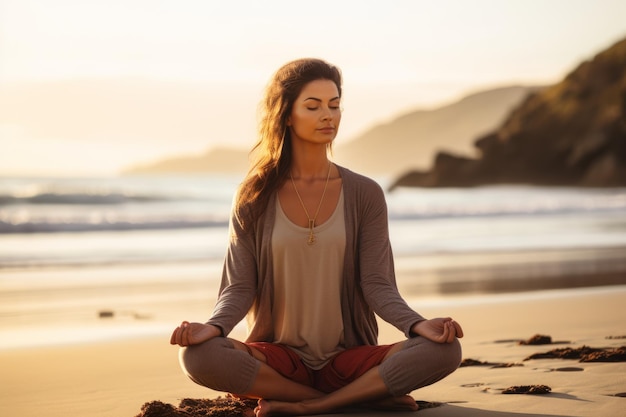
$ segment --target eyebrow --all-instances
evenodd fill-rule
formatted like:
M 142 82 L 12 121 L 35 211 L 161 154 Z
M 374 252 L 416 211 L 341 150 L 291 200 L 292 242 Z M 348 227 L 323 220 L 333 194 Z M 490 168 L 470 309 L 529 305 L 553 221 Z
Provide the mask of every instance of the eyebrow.
M 318 102 L 322 102 L 322 100 L 318 98 L 314 97 L 309 97 L 305 99 L 302 101 L 313 100 Z M 332 101 L 340 99 L 340 96 L 337 96 L 333 98 L 328 101 Z

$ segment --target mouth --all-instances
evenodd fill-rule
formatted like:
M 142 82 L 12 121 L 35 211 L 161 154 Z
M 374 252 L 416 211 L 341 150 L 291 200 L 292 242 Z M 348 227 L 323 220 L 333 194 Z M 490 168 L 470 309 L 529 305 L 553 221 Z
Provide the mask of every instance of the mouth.
M 336 128 L 332 127 L 324 127 L 317 130 L 323 133 L 334 133 L 336 130 Z

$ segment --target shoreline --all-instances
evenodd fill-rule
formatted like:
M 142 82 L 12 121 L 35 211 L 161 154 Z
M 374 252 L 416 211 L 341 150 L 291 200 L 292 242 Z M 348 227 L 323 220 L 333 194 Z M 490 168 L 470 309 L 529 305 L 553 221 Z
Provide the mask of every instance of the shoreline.
M 107 267 L 26 269 L 21 271 L 0 270 L 0 354 L 11 350 L 117 342 L 155 337 L 167 332 L 182 319 L 205 321 L 214 305 L 222 266 L 222 259 L 209 262 L 162 263 L 154 265 L 116 265 Z M 396 271 L 398 287 L 402 295 L 418 311 L 431 304 L 450 305 L 477 302 L 496 303 L 511 299 L 512 295 L 533 299 L 576 287 L 582 294 L 626 285 L 626 247 L 612 247 L 517 251 L 505 250 L 484 252 L 417 254 L 410 256 L 396 256 Z

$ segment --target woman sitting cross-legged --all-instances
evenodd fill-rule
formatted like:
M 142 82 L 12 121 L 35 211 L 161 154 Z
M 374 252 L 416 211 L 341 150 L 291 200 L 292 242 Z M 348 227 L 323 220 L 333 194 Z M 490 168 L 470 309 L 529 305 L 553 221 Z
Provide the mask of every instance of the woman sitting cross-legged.
M 183 370 L 195 382 L 212 389 L 259 400 L 255 416 L 321 414 L 357 405 L 395 410 L 417 410 L 416 402 L 409 395 L 413 390 L 435 383 L 453 372 L 460 364 L 462 327 L 450 317 L 426 319 L 410 308 L 398 292 L 388 231 L 387 209 L 383 191 L 375 181 L 329 161 L 329 152 L 340 125 L 342 85 L 341 74 L 337 67 L 317 59 L 301 59 L 286 64 L 276 72 L 266 91 L 255 160 L 249 173 L 239 188 L 230 222 L 230 236 L 217 303 L 207 323 L 182 322 L 173 332 L 170 343 L 182 346 L 180 357 Z M 394 344 L 378 345 L 376 315 L 401 330 L 407 338 Z M 229 333 L 246 316 L 249 332 L 244 342 L 228 338 Z

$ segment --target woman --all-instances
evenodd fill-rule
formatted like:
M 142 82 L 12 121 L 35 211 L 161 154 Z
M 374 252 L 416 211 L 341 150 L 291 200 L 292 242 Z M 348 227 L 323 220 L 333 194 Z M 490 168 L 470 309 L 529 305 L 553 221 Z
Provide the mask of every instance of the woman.
M 183 369 L 192 380 L 209 388 L 259 400 L 255 416 L 320 414 L 356 404 L 403 410 L 417 410 L 416 402 L 407 394 L 416 389 L 434 383 L 454 371 L 460 363 L 461 349 L 457 338 L 464 336 L 460 325 L 450 318 L 425 319 L 407 306 L 396 288 L 392 254 L 388 236 L 387 211 L 383 191 L 374 181 L 331 162 L 327 157 L 341 121 L 341 75 L 339 69 L 319 59 L 301 59 L 286 64 L 276 72 L 266 91 L 254 165 L 238 191 L 230 226 L 230 238 L 218 300 L 211 318 L 205 324 L 184 322 L 174 330 L 170 343 L 182 346 L 180 357 Z M 375 314 L 400 329 L 408 339 L 392 345 L 378 346 Z M 244 343 L 227 337 L 233 327 L 246 316 L 249 335 Z

